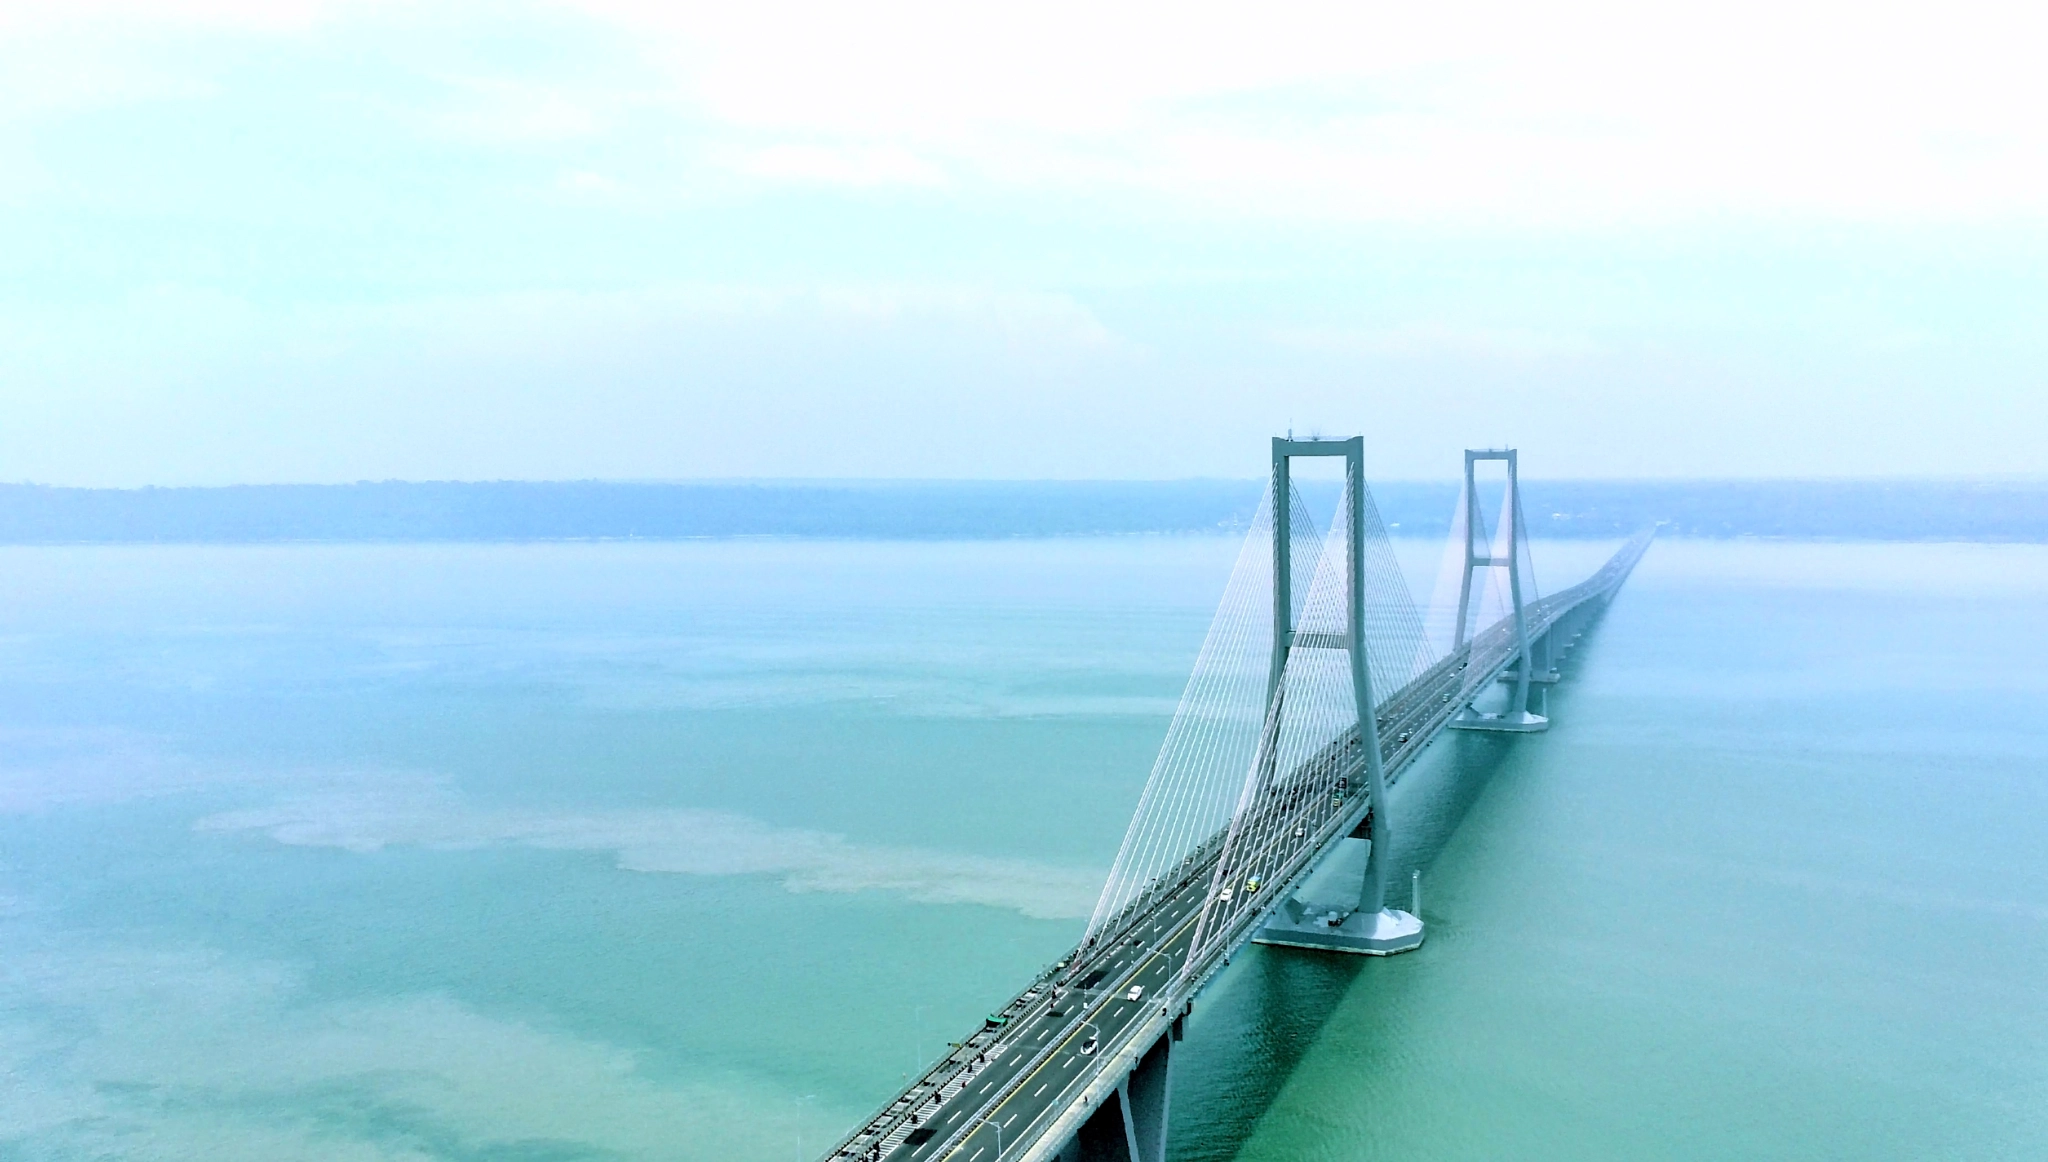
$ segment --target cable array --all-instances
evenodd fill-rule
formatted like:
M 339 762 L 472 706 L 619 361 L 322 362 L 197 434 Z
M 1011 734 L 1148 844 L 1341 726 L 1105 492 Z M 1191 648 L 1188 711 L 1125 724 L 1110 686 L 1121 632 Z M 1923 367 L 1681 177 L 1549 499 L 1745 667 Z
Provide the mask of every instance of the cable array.
M 1363 617 L 1371 684 L 1376 704 L 1384 703 L 1441 657 L 1444 651 L 1434 648 L 1393 548 L 1392 541 L 1369 488 L 1365 488 L 1360 509 L 1364 570 Z
M 1258 745 L 1273 648 L 1273 497 L 1270 485 L 1260 504 L 1089 925 L 1085 942 L 1092 942 L 1201 870 L 1228 822 L 1247 767 Z M 1322 555 L 1322 536 L 1297 491 L 1289 490 L 1289 548 L 1295 562 L 1318 568 Z M 1295 617 L 1300 616 L 1312 594 L 1298 588 L 1292 593 Z
M 1261 897 L 1275 888 L 1273 873 L 1355 789 L 1347 776 L 1350 756 L 1356 752 L 1357 707 L 1347 651 L 1322 645 L 1296 645 L 1290 652 L 1267 709 L 1256 754 L 1246 773 L 1193 937 L 1189 962 L 1199 962 L 1245 910 L 1262 906 Z M 1347 624 L 1348 553 L 1326 553 L 1318 566 L 1296 636 L 1314 642 L 1341 641 Z M 1339 506 L 1334 526 L 1348 529 L 1348 499 Z
M 1209 877 L 1209 909 L 1224 906 L 1215 918 L 1206 913 L 1197 933 L 1227 930 L 1229 916 L 1267 887 L 1271 875 L 1359 791 L 1358 713 L 1348 650 L 1349 532 L 1352 526 L 1348 493 L 1340 502 L 1328 539 L 1317 531 L 1297 492 L 1288 497 L 1292 572 L 1310 577 L 1309 585 L 1291 585 L 1294 642 L 1275 682 L 1272 670 L 1273 514 L 1271 494 L 1262 501 L 1088 929 L 1084 947 L 1121 937 L 1124 924 L 1196 877 Z M 1376 703 L 1384 704 L 1437 659 L 1396 558 L 1386 529 L 1368 490 L 1359 511 L 1362 617 L 1368 669 Z
M 1474 568 L 1463 627 L 1458 624 L 1461 587 L 1465 584 L 1467 538 L 1486 558 L 1505 560 L 1513 543 L 1522 582 L 1522 599 L 1525 604 L 1536 602 L 1538 594 L 1520 496 L 1512 478 L 1504 483 L 1495 518 L 1489 522 L 1485 505 L 1473 504 L 1469 486 L 1462 486 L 1424 623 L 1430 653 L 1438 658 L 1453 649 L 1458 641 L 1469 641 L 1514 613 L 1508 572 L 1505 566 L 1481 566 Z M 1513 535 L 1516 527 L 1524 531 L 1520 537 Z

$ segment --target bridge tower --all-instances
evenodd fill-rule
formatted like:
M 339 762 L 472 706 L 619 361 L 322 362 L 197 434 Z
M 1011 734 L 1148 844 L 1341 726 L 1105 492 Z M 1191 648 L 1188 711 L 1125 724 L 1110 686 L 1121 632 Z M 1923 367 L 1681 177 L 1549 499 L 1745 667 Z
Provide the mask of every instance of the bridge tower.
M 1284 695 L 1279 684 L 1291 649 L 1338 648 L 1347 650 L 1357 717 L 1357 743 L 1371 810 L 1345 842 L 1349 865 L 1356 875 L 1357 848 L 1363 848 L 1364 865 L 1358 888 L 1333 905 L 1291 899 L 1282 903 L 1254 938 L 1258 942 L 1385 956 L 1418 947 L 1424 938 L 1420 917 L 1386 906 L 1391 839 L 1390 811 L 1366 645 L 1364 514 L 1366 502 L 1362 436 L 1340 441 L 1276 439 L 1272 441 L 1274 514 L 1273 541 L 1273 652 L 1267 704 Z M 1328 635 L 1300 635 L 1293 623 L 1290 518 L 1286 498 L 1292 495 L 1291 461 L 1294 457 L 1344 457 L 1347 524 L 1344 534 L 1347 579 L 1345 631 L 1340 641 L 1322 640 Z
M 1469 706 L 1447 725 L 1456 729 L 1530 733 L 1547 730 L 1548 718 L 1530 711 L 1531 683 L 1553 680 L 1548 636 L 1544 638 L 1540 663 L 1532 652 L 1525 609 L 1524 584 L 1521 563 L 1527 535 L 1519 484 L 1517 451 L 1513 449 L 1468 449 L 1464 456 L 1463 568 L 1452 650 L 1463 649 L 1468 643 L 1469 623 L 1476 604 L 1474 580 L 1477 569 L 1506 568 L 1517 660 L 1512 689 L 1506 707 L 1498 713 L 1482 713 Z M 1482 462 L 1505 462 L 1508 480 L 1507 495 L 1500 518 L 1509 527 L 1506 556 L 1495 556 L 1493 544 L 1479 545 L 1475 539 L 1483 528 L 1475 478 L 1475 466 Z
M 1414 914 L 1386 908 L 1392 827 L 1388 791 L 1445 726 L 1479 719 L 1479 729 L 1541 729 L 1528 707 L 1530 684 L 1551 680 L 1551 663 L 1606 606 L 1650 545 L 1653 527 L 1632 538 L 1593 577 L 1539 600 L 1521 558 L 1526 536 L 1513 451 L 1467 452 L 1464 545 L 1450 555 L 1463 564 L 1456 640 L 1434 641 L 1411 601 L 1363 480 L 1363 440 L 1288 440 L 1272 441 L 1273 494 L 1260 507 L 1084 939 L 949 1054 L 832 1148 L 830 1162 L 1166 1162 L 1173 1052 L 1199 993 L 1245 941 L 1383 955 L 1419 945 L 1423 926 Z M 1294 561 L 1293 457 L 1345 458 L 1344 548 L 1302 527 L 1303 561 Z M 1474 465 L 1491 459 L 1508 465 L 1506 554 L 1475 542 Z M 1514 607 L 1480 614 L 1474 603 L 1477 569 L 1504 569 Z M 1507 714 L 1480 715 L 1471 704 L 1504 680 L 1515 698 Z M 1294 568 L 1316 558 L 1297 625 Z M 1273 639 L 1263 635 L 1269 599 Z

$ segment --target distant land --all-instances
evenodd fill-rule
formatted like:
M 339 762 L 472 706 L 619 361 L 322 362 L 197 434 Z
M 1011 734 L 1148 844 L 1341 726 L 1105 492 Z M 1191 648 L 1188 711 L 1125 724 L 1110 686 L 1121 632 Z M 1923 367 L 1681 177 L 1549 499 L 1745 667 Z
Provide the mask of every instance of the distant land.
M 1244 528 L 1261 493 L 1260 481 L 1192 480 L 1165 482 L 393 482 L 193 488 L 85 489 L 24 484 L 0 485 L 0 544 L 511 541 L 762 536 L 915 539 L 1157 534 Z M 1796 481 L 1596 482 L 1528 481 L 1524 506 L 1536 536 L 1613 538 L 1653 521 L 1665 521 L 1667 534 L 1721 537 L 2048 542 L 2048 482 Z M 1383 518 L 1401 534 L 1436 536 L 1448 531 L 1456 484 L 1388 482 L 1373 487 Z

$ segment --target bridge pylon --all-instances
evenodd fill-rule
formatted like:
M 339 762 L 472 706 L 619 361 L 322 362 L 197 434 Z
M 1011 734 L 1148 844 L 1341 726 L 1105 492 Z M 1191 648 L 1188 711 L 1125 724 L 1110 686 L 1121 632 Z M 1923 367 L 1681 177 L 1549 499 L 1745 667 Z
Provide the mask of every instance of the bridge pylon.
M 1555 681 L 1547 633 L 1541 642 L 1541 657 L 1533 652 L 1526 613 L 1522 561 L 1526 548 L 1526 525 L 1519 486 L 1518 457 L 1516 449 L 1468 449 L 1464 454 L 1463 509 L 1463 564 L 1452 649 L 1461 650 L 1468 644 L 1472 614 L 1476 606 L 1475 575 L 1479 569 L 1506 569 L 1516 661 L 1507 705 L 1498 712 L 1482 712 L 1469 705 L 1447 725 L 1453 729 L 1529 733 L 1547 730 L 1548 718 L 1531 711 L 1531 684 Z M 1477 494 L 1475 467 L 1480 462 L 1504 462 L 1507 473 L 1507 490 L 1500 517 L 1507 531 L 1505 556 L 1499 553 L 1498 535 L 1482 546 L 1476 541 L 1485 528 Z
M 1273 495 L 1283 497 L 1291 494 L 1290 464 L 1293 457 L 1345 457 L 1345 630 L 1341 644 L 1323 640 L 1327 635 L 1298 635 L 1293 621 L 1291 544 L 1284 518 L 1275 521 L 1273 540 L 1274 582 L 1272 677 L 1268 695 L 1274 720 L 1285 692 L 1280 679 L 1292 650 L 1337 646 L 1348 651 L 1357 720 L 1357 745 L 1371 807 L 1342 846 L 1353 865 L 1362 860 L 1356 888 L 1342 891 L 1334 903 L 1304 903 L 1298 896 L 1282 901 L 1253 937 L 1254 942 L 1383 956 L 1410 950 L 1422 944 L 1424 933 L 1420 917 L 1386 906 L 1388 864 L 1391 854 L 1388 795 L 1367 651 L 1364 559 L 1366 495 L 1362 436 L 1340 441 L 1303 441 L 1274 437 L 1272 444 Z
M 1590 578 L 1538 600 L 1518 563 L 1524 537 L 1512 453 L 1474 453 L 1467 459 L 1467 519 L 1479 523 L 1469 496 L 1473 462 L 1482 457 L 1509 461 L 1508 558 L 1478 553 L 1467 529 L 1460 622 L 1471 620 L 1474 569 L 1508 567 L 1515 608 L 1485 611 L 1477 631 L 1433 634 L 1417 610 L 1364 479 L 1362 440 L 1273 442 L 1274 490 L 1261 502 L 1084 937 L 948 1053 L 834 1145 L 825 1162 L 1164 1162 L 1174 1051 L 1200 992 L 1248 940 L 1369 954 L 1398 952 L 1420 944 L 1419 887 L 1407 913 L 1386 907 L 1391 807 L 1387 791 L 1449 725 L 1515 666 L 1514 693 L 1525 715 L 1530 687 L 1609 602 L 1650 545 L 1655 529 L 1643 529 Z M 1326 538 L 1288 479 L 1295 456 L 1345 457 L 1346 496 Z M 1296 566 L 1310 567 L 1305 599 L 1294 601 Z

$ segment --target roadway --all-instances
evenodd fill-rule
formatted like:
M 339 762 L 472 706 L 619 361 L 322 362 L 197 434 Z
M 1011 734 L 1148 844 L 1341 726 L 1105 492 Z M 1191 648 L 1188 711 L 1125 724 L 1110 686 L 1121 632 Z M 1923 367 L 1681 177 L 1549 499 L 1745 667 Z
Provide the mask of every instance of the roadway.
M 1091 1068 L 1128 1043 L 1130 1034 L 1171 1014 L 1184 997 L 1161 998 L 1186 967 L 1190 939 L 1207 898 L 1221 845 L 1212 842 L 1183 874 L 1180 882 L 1101 948 L 1078 948 L 1001 1010 L 1008 1023 L 969 1038 L 828 1157 L 863 1162 L 996 1162 L 999 1152 L 1033 1139 L 1091 1078 Z M 1431 713 L 1451 704 L 1465 664 L 1438 665 L 1381 707 L 1389 785 L 1428 739 L 1417 734 Z M 1322 797 L 1287 805 L 1310 832 L 1319 836 L 1341 818 L 1347 833 L 1367 804 L 1356 790 L 1344 804 Z M 1279 894 L 1271 886 L 1257 893 L 1237 893 L 1224 927 L 1247 927 L 1244 917 L 1264 911 Z M 1339 743 L 1356 770 L 1356 734 Z M 1145 988 L 1139 1002 L 1126 999 L 1133 984 Z M 1092 1037 L 1094 1052 L 1083 1052 Z
M 1284 825 L 1261 830 L 1294 841 L 1290 846 L 1248 853 L 1230 870 L 1233 885 L 1254 871 L 1263 879 L 1257 892 L 1239 891 L 1213 915 L 1200 964 L 1188 964 L 1189 947 L 1214 881 L 1222 834 L 1196 850 L 1178 881 L 1152 893 L 1129 921 L 1096 946 L 1084 945 L 1037 977 L 995 1015 L 1002 1018 L 971 1035 L 825 1156 L 834 1162 L 993 1162 L 1038 1139 L 1105 1074 L 1103 1063 L 1144 1050 L 1182 1011 L 1196 992 L 1333 841 L 1352 831 L 1368 807 L 1361 783 L 1356 730 L 1304 765 L 1304 769 L 1340 761 L 1349 773 L 1349 794 L 1277 797 L 1261 811 L 1290 814 L 1299 831 Z M 1386 783 L 1391 786 L 1442 728 L 1515 660 L 1519 651 L 1511 618 L 1482 632 L 1381 703 L 1378 720 Z M 1649 543 L 1639 536 L 1587 581 L 1527 606 L 1531 641 L 1579 606 L 1612 593 Z M 1126 999 L 1133 985 L 1143 987 L 1140 1001 Z

